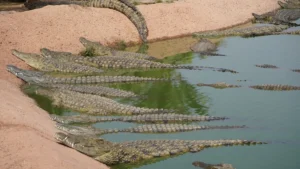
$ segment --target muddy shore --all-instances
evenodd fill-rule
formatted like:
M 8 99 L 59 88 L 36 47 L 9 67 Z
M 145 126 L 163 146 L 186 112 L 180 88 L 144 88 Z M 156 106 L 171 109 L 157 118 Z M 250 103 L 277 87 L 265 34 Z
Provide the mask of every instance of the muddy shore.
M 108 9 L 83 8 L 78 6 L 67 6 L 49 6 L 39 9 L 31 11 L 7 13 L 0 14 L 0 92 L 1 99 L 0 104 L 0 150 L 0 169 L 6 169 L 10 168 L 19 169 L 27 169 L 31 168 L 36 169 L 59 169 L 68 168 L 72 169 L 91 168 L 108 168 L 108 167 L 84 155 L 56 143 L 53 137 L 56 130 L 53 122 L 48 118 L 48 113 L 37 107 L 33 100 L 22 93 L 19 87 L 23 82 L 6 71 L 6 64 L 12 64 L 22 68 L 29 68 L 26 64 L 19 60 L 11 54 L 11 49 L 17 49 L 26 52 L 39 52 L 39 48 L 46 47 L 53 50 L 60 50 L 78 53 L 82 48 L 78 39 L 82 36 L 92 40 L 107 44 L 122 40 L 126 42 L 135 42 L 139 41 L 139 37 L 135 27 L 127 18 L 118 12 Z M 153 40 L 176 37 L 202 31 L 209 30 L 219 29 L 246 22 L 253 17 L 250 13 L 254 12 L 259 14 L 268 12 L 278 8 L 277 0 L 200 0 L 183 0 L 169 4 L 163 4 L 143 5 L 137 6 L 145 17 L 149 30 L 148 40 Z

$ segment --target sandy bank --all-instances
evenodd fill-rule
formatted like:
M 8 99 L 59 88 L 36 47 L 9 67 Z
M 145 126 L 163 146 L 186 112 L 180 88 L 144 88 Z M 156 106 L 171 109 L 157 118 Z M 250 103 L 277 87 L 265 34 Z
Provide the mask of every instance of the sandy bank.
M 107 9 L 84 8 L 76 6 L 49 6 L 37 10 L 7 14 L 0 14 L 0 94 L 1 98 L 0 105 L 0 168 L 3 169 L 11 168 L 56 169 L 68 168 L 72 169 L 91 168 L 107 168 L 105 166 L 92 159 L 73 150 L 64 147 L 56 143 L 53 138 L 55 131 L 53 123 L 49 118 L 47 113 L 36 106 L 34 102 L 23 94 L 18 87 L 21 83 L 21 81 L 6 71 L 6 64 L 12 64 L 22 68 L 28 68 L 23 62 L 19 60 L 11 54 L 11 49 L 17 49 L 26 52 L 39 52 L 39 48 L 46 47 L 55 50 L 62 50 L 77 53 L 83 48 L 78 40 L 81 35 L 92 40 L 99 41 L 103 43 L 110 43 L 118 40 L 133 41 L 139 41 L 138 33 L 132 23 L 123 15 L 113 10 Z M 226 27 L 244 22 L 251 18 L 251 12 L 262 13 L 273 10 L 278 7 L 276 0 L 185 0 L 169 4 L 142 5 L 138 7 L 145 17 L 149 30 L 149 40 L 158 39 L 164 37 L 172 37 L 201 31 Z
M 17 85 L 0 79 L 0 94 L 1 98 L 0 109 L 0 151 L 1 149 L 0 158 L 0 168 L 3 169 L 75 169 L 81 169 L 85 168 L 90 169 L 106 169 L 108 167 L 72 149 L 63 146 L 56 143 L 53 136 L 56 130 L 54 128 L 54 123 L 49 118 L 48 113 L 36 106 L 33 100 L 22 93 Z

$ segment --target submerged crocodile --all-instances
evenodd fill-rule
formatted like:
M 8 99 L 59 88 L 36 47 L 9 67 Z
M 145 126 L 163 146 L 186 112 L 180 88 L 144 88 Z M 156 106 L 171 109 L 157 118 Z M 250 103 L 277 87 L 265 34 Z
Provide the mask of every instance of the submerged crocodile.
M 128 91 L 124 91 L 124 90 L 107 87 L 96 85 L 81 85 L 63 84 L 37 84 L 44 87 L 53 88 L 58 88 L 60 89 L 74 91 L 82 93 L 91 94 L 97 95 L 105 97 L 122 97 L 126 98 L 131 97 L 136 97 L 137 95 L 132 92 Z
M 230 164 L 208 164 L 203 162 L 197 161 L 196 161 L 192 163 L 195 167 L 199 167 L 205 169 L 234 169 L 232 165 Z
M 56 115 L 50 115 L 50 118 L 54 121 L 65 124 L 80 123 L 87 123 L 106 122 L 115 121 L 128 122 L 149 123 L 177 123 L 194 122 L 207 121 L 224 120 L 228 118 L 224 117 L 205 116 L 201 115 L 188 115 L 171 113 L 167 113 L 165 114 L 151 114 L 135 115 L 131 116 L 111 117 L 96 116 L 84 115 L 60 116 Z
M 56 133 L 55 137 L 59 143 L 68 146 L 101 162 L 109 165 L 123 163 L 132 163 L 157 157 L 169 156 L 182 154 L 188 152 L 198 152 L 205 148 L 221 146 L 239 145 L 264 144 L 264 142 L 260 142 L 244 140 L 144 140 L 123 142 L 119 143 L 115 143 L 102 139 L 94 137 L 67 134 L 59 132 L 60 133 Z
M 176 124 L 156 124 L 144 125 L 122 129 L 103 129 L 95 128 L 91 126 L 85 127 L 79 126 L 75 126 L 57 123 L 55 127 L 62 131 L 70 134 L 79 135 L 101 135 L 111 133 L 123 132 L 140 133 L 166 133 L 183 132 L 199 130 L 221 129 L 231 129 L 244 128 L 247 126 L 204 126 L 196 125 Z
M 266 90 L 281 91 L 297 90 L 300 90 L 300 86 L 283 85 L 277 85 L 269 84 L 265 84 L 263 85 L 258 85 L 250 86 L 250 88 L 262 90 Z
M 201 55 L 218 56 L 226 56 L 222 54 L 214 53 L 217 51 L 217 47 L 216 44 L 215 44 L 207 39 L 203 39 L 201 38 L 197 43 L 191 46 L 191 50 L 194 52 L 200 53 Z
M 268 26 L 256 26 L 245 28 L 236 28 L 220 31 L 210 31 L 199 33 L 194 33 L 193 35 L 198 38 L 215 38 L 227 36 L 240 36 L 245 37 L 254 36 L 258 36 L 269 35 L 273 33 L 274 32 L 280 32 L 284 30 L 289 28 L 289 26 L 285 25 L 272 25 Z
M 58 106 L 62 106 L 90 114 L 100 115 L 123 114 L 121 115 L 144 114 L 169 113 L 175 110 L 143 108 L 127 105 L 122 104 L 115 101 L 111 99 L 96 95 L 82 93 L 71 91 L 60 89 L 45 89 L 39 88 L 35 90 L 37 94 L 47 96 L 53 100 L 53 104 Z
M 229 88 L 238 88 L 242 86 L 238 85 L 231 85 L 224 82 L 218 82 L 220 83 L 208 84 L 202 83 L 198 83 L 197 86 L 207 86 L 220 89 Z
M 95 76 L 89 75 L 85 76 L 65 77 L 56 77 L 48 74 L 44 72 L 27 70 L 24 70 L 12 65 L 7 65 L 7 70 L 18 77 L 19 78 L 31 84 L 89 84 L 104 83 L 133 82 L 142 82 L 153 81 L 157 81 L 168 80 L 166 79 L 154 78 L 146 77 L 124 76 Z
M 300 18 L 300 9 L 282 9 L 274 11 L 261 15 L 260 15 L 253 13 L 252 14 L 254 17 L 255 18 L 255 22 L 266 23 L 276 24 L 294 26 L 299 26 L 299 25 L 295 23 L 291 23 L 291 21 L 294 21 Z
M 300 73 L 300 69 L 292 69 L 293 72 L 297 72 Z
M 81 37 L 79 39 L 82 44 L 87 50 L 89 49 L 93 49 L 95 54 L 95 55 L 100 56 L 106 55 L 111 56 L 117 56 L 126 58 L 137 59 L 155 60 L 157 60 L 155 57 L 140 53 L 138 53 L 123 51 L 115 50 L 105 46 L 98 42 L 94 42 L 86 39 L 87 38 Z
M 300 90 L 300 86 L 283 85 L 265 84 L 263 85 L 253 85 L 248 87 L 255 89 L 264 90 L 281 91 L 296 90 Z M 218 83 L 210 84 L 200 83 L 196 85 L 201 86 L 207 86 L 219 89 L 230 88 L 238 88 L 243 86 L 237 85 L 230 85 L 223 82 L 222 83 Z
M 43 7 L 47 5 L 63 5 L 74 4 L 86 7 L 107 8 L 109 8 L 120 12 L 126 16 L 135 26 L 136 27 L 141 38 L 143 42 L 147 42 L 148 30 L 145 19 L 144 18 L 140 11 L 132 4 L 129 1 L 125 0 L 74 0 L 59 0 L 51 1 L 41 0 L 37 0 L 39 1 L 27 2 L 24 5 L 29 9 L 34 9 Z
M 97 68 L 84 65 L 81 65 L 76 63 L 60 62 L 59 60 L 50 58 L 44 57 L 41 55 L 21 52 L 14 49 L 13 48 L 12 53 L 12 54 L 24 61 L 29 65 L 34 68 L 38 69 L 38 70 L 50 72 L 51 71 L 56 71 L 68 73 L 101 73 L 104 71 L 102 70 Z
M 278 1 L 278 3 L 282 8 L 289 9 L 300 9 L 300 1 L 298 0 L 287 0 L 284 2 Z
M 278 67 L 274 65 L 267 64 L 264 64 L 260 65 L 255 65 L 256 67 L 265 68 L 278 69 Z

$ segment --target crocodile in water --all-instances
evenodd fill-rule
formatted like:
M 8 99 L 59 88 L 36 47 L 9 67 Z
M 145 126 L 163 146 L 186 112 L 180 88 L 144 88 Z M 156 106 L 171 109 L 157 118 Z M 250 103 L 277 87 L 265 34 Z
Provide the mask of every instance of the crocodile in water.
M 194 33 L 194 36 L 200 38 L 215 38 L 227 36 L 240 36 L 244 37 L 255 36 L 260 36 L 272 34 L 274 32 L 280 32 L 284 30 L 289 28 L 289 26 L 285 25 L 272 25 L 270 26 L 256 26 L 245 28 L 236 28 L 220 31 L 210 31 L 199 33 Z
M 231 85 L 224 82 L 218 82 L 220 83 L 208 84 L 202 83 L 198 83 L 197 86 L 207 86 L 219 89 L 230 88 L 238 88 L 242 86 L 238 85 Z
M 256 85 L 250 86 L 250 88 L 262 90 L 266 90 L 279 91 L 283 91 L 296 90 L 300 90 L 300 86 L 283 85 L 277 85 L 269 84 L 266 84 L 262 85 Z
M 232 165 L 230 164 L 208 164 L 203 162 L 197 161 L 196 161 L 192 163 L 195 167 L 199 167 L 203 169 L 234 169 Z
M 68 134 L 63 133 L 59 132 L 60 133 L 56 133 L 55 137 L 59 143 L 63 144 L 91 157 L 103 163 L 108 165 L 121 163 L 132 163 L 157 157 L 169 156 L 182 154 L 188 152 L 198 152 L 205 148 L 221 146 L 240 145 L 263 144 L 265 142 L 260 142 L 244 140 L 147 140 L 131 141 L 118 143 L 114 143 L 100 138 Z
M 159 109 L 144 108 L 127 105 L 122 104 L 115 101 L 111 99 L 96 95 L 88 94 L 81 93 L 62 89 L 54 89 L 56 90 L 39 88 L 35 90 L 37 94 L 44 95 L 52 99 L 53 100 L 53 104 L 59 106 L 64 106 L 76 110 L 90 114 L 100 115 L 123 114 L 121 115 L 144 114 L 169 113 L 174 111 L 173 110 Z
M 69 125 L 57 123 L 56 127 L 60 130 L 67 133 L 77 135 L 101 135 L 111 133 L 123 132 L 138 133 L 166 133 L 183 132 L 199 130 L 221 129 L 231 129 L 244 128 L 247 126 L 227 126 L 229 125 L 223 126 L 203 126 L 197 125 L 177 124 L 157 124 L 141 125 L 136 127 L 132 127 L 123 129 L 103 129 L 95 128 L 91 126 L 86 127 Z
M 224 56 L 226 55 L 215 53 L 217 50 L 217 45 L 207 39 L 203 39 L 201 38 L 197 43 L 191 46 L 191 50 L 194 52 L 200 53 L 201 55 L 218 56 Z
M 58 88 L 60 89 L 74 91 L 82 93 L 91 94 L 97 95 L 105 97 L 122 97 L 126 98 L 131 97 L 136 97 L 137 95 L 132 92 L 128 91 L 124 91 L 124 90 L 107 87 L 96 85 L 89 85 L 81 84 L 83 85 L 64 84 L 38 84 L 41 86 L 51 88 Z
M 278 69 L 278 67 L 274 65 L 267 64 L 264 64 L 260 65 L 255 65 L 256 67 L 265 68 Z
M 147 77 L 125 76 L 95 76 L 89 75 L 85 76 L 65 77 L 56 77 L 48 74 L 44 72 L 27 70 L 24 70 L 12 65 L 7 65 L 7 70 L 18 77 L 19 78 L 31 84 L 89 84 L 104 83 L 133 82 L 138 82 L 157 81 L 161 81 L 166 80 L 168 79 L 153 78 Z
M 177 123 L 196 122 L 207 121 L 224 120 L 228 118 L 224 117 L 205 116 L 201 115 L 191 115 L 179 114 L 171 113 L 167 113 L 165 114 L 150 114 L 136 115 L 130 116 L 112 117 L 98 116 L 82 115 L 62 116 L 54 115 L 50 115 L 50 118 L 55 121 L 59 123 L 67 124 L 78 123 L 89 123 L 104 122 L 117 121 L 126 122 L 147 123 Z

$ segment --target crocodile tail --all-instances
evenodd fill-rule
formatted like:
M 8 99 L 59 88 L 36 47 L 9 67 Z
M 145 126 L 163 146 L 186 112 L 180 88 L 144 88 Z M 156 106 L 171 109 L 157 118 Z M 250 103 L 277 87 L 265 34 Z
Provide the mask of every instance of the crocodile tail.
M 113 0 L 90 0 L 85 3 L 85 6 L 92 7 L 104 8 L 108 8 L 113 9 L 122 13 L 134 24 L 138 31 L 141 38 L 143 42 L 147 42 L 148 30 L 145 19 L 144 18 L 141 13 L 137 9 L 132 7 L 132 5 L 129 5 L 128 7 L 129 2 L 123 3 L 123 1 Z

